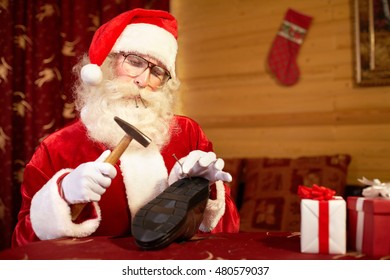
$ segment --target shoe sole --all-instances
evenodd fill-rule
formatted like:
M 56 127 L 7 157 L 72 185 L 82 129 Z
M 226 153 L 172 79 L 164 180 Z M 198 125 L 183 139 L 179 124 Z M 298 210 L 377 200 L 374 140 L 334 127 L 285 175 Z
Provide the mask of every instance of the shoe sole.
M 209 181 L 200 177 L 195 177 L 191 178 L 184 178 L 176 182 L 170 186 L 163 192 L 154 199 L 141 208 L 136 214 L 132 223 L 132 234 L 138 246 L 146 250 L 151 250 L 160 249 L 167 246 L 178 239 L 182 236 L 188 239 L 195 233 L 199 226 L 202 219 L 199 219 L 199 215 L 203 216 L 203 212 L 209 196 Z M 187 220 L 194 219 L 195 215 L 198 215 L 196 219 L 201 221 L 194 226 L 194 222 L 190 222 L 192 229 L 183 228 Z M 196 206 L 202 209 L 196 209 L 197 214 L 189 214 Z

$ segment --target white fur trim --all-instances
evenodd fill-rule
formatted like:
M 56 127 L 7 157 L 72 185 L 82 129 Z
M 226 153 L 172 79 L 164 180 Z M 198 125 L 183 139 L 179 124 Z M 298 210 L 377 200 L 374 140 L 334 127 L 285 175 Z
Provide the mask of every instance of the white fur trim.
M 219 221 L 223 215 L 225 211 L 225 189 L 224 185 L 222 181 L 216 181 L 216 186 L 217 198 L 214 200 L 209 199 L 204 213 L 204 217 L 199 229 L 204 232 L 209 232 L 214 229 Z
M 121 162 L 120 166 L 124 180 L 127 196 L 128 203 L 132 217 L 133 217 L 140 208 L 153 199 L 168 187 L 167 178 L 167 170 L 163 159 L 156 145 L 152 143 L 146 148 L 138 146 L 129 147 L 127 151 L 120 158 Z
M 178 46 L 177 41 L 171 33 L 164 29 L 152 24 L 139 23 L 135 24 L 131 24 L 127 26 L 117 40 L 111 51 L 114 52 L 135 52 L 153 57 L 163 63 L 174 79 L 176 77 L 175 70 L 175 63 Z
M 95 64 L 88 64 L 84 66 L 83 66 L 80 73 L 82 81 L 87 84 L 93 86 L 95 86 L 101 83 L 103 76 L 102 72 L 99 66 Z
M 95 206 L 98 214 L 98 218 L 88 220 L 80 224 L 76 224 L 71 221 L 71 211 L 69 206 L 60 196 L 57 183 L 58 178 L 64 174 L 72 171 L 72 169 L 64 169 L 57 172 L 34 196 L 31 201 L 30 216 L 33 229 L 37 236 L 42 240 L 53 239 L 63 237 L 84 237 L 89 235 L 96 231 L 100 223 L 101 216 L 100 209 L 95 202 Z

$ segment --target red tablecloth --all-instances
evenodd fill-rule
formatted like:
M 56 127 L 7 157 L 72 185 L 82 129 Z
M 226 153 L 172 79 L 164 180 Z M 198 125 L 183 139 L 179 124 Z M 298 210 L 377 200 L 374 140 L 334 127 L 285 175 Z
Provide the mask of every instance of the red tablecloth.
M 53 260 L 72 259 L 137 260 L 149 259 L 147 260 L 162 259 L 195 260 L 212 259 L 231 259 L 238 260 L 242 259 L 253 260 L 307 260 L 314 259 L 318 260 L 341 259 L 372 259 L 364 255 L 354 252 L 349 252 L 344 255 L 332 255 L 300 253 L 300 237 L 299 233 L 278 232 L 263 232 L 253 233 L 247 233 L 229 234 L 225 233 L 215 234 L 203 234 L 195 236 L 192 240 L 186 242 L 174 243 L 166 248 L 156 251 L 143 251 L 136 246 L 132 237 L 97 237 L 75 238 L 65 238 L 54 240 L 35 242 L 23 247 L 5 250 L 0 253 L 0 259 L 6 260 L 23 259 Z M 387 255 L 384 259 L 390 259 Z

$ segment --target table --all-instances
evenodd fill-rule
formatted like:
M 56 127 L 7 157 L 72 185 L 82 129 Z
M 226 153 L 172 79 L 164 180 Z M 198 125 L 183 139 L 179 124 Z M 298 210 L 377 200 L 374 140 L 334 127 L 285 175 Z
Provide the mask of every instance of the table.
M 31 243 L 25 246 L 5 250 L 0 252 L 0 259 L 9 260 L 27 259 L 32 260 L 65 260 L 73 259 L 106 260 L 159 260 L 164 259 L 187 260 L 206 260 L 210 259 L 223 260 L 310 260 L 353 259 L 371 260 L 368 256 L 355 252 L 349 252 L 343 255 L 333 255 L 300 253 L 300 234 L 295 232 L 242 232 L 238 233 L 198 234 L 189 241 L 171 244 L 166 248 L 155 251 L 145 251 L 137 247 L 132 236 L 113 237 L 103 236 L 94 236 L 82 238 L 64 238 Z M 390 256 L 386 256 L 381 259 L 390 259 Z

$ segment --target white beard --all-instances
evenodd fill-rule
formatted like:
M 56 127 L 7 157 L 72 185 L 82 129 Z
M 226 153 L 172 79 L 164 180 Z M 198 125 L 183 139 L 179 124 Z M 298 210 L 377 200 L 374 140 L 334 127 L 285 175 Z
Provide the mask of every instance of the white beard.
M 99 88 L 84 88 L 84 92 L 78 95 L 79 101 L 83 106 L 80 113 L 81 118 L 88 131 L 89 135 L 93 140 L 101 142 L 112 149 L 117 145 L 124 135 L 124 131 L 118 125 L 114 120 L 114 115 L 128 122 L 152 139 L 152 141 L 160 150 L 170 140 L 170 126 L 173 116 L 173 99 L 172 94 L 167 90 L 150 91 L 145 89 L 139 89 L 134 84 L 115 79 L 106 81 Z

